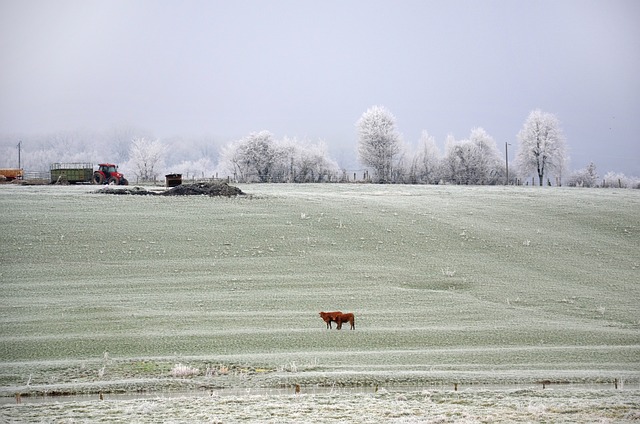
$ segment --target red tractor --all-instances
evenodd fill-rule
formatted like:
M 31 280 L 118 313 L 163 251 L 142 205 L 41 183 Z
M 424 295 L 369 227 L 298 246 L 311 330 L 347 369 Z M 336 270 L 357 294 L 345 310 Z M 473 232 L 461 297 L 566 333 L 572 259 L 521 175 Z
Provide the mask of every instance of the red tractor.
M 92 182 L 95 184 L 124 185 L 128 185 L 128 181 L 123 174 L 118 172 L 117 165 L 105 163 L 106 164 L 99 164 L 99 169 L 93 173 Z

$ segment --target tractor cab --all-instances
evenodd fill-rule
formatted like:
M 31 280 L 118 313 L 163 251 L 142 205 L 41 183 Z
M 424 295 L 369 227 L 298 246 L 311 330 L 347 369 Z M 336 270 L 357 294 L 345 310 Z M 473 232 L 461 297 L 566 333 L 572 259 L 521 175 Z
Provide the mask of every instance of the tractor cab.
M 98 184 L 121 185 L 128 185 L 128 181 L 125 179 L 123 174 L 119 173 L 117 169 L 117 165 L 108 163 L 98 164 L 99 167 L 98 170 L 94 172 L 93 177 L 93 183 Z
M 103 172 L 106 175 L 110 175 L 113 173 L 117 172 L 117 166 L 113 164 L 100 164 L 99 167 L 99 171 Z

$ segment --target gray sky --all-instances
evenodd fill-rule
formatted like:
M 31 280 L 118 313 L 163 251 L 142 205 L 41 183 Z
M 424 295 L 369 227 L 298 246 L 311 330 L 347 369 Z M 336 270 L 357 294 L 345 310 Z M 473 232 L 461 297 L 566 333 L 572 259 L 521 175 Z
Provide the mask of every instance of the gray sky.
M 481 126 L 494 137 L 501 150 L 508 141 L 515 156 L 516 136 L 529 112 L 537 108 L 556 114 L 562 123 L 570 151 L 572 169 L 583 168 L 593 159 L 600 173 L 612 170 L 640 176 L 640 0 L 405 1 L 345 0 L 242 1 L 84 0 L 0 0 L 0 134 L 29 134 L 81 128 L 98 130 L 126 124 L 147 129 L 159 137 L 209 134 L 224 139 L 239 138 L 264 128 L 279 136 L 326 140 L 339 163 L 342 155 L 353 157 L 356 146 L 355 121 L 372 105 L 385 105 L 397 118 L 398 129 L 408 143 L 416 144 L 423 129 L 434 135 L 441 149 L 449 132 L 459 139 L 467 137 L 473 127 Z

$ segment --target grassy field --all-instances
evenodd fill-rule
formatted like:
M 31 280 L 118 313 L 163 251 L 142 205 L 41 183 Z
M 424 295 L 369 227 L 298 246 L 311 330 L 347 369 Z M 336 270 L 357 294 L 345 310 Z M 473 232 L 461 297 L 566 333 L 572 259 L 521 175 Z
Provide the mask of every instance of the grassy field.
M 70 393 L 103 393 L 174 390 L 218 390 L 222 388 L 335 387 L 414 386 L 444 388 L 482 384 L 603 383 L 612 388 L 615 379 L 628 386 L 619 396 L 637 395 L 640 367 L 640 191 L 548 188 L 362 185 L 240 185 L 249 196 L 232 198 L 94 195 L 92 187 L 25 187 L 0 185 L 1 226 L 0 285 L 0 396 Z M 356 313 L 356 330 L 327 331 L 318 311 L 337 310 Z M 37 413 L 42 404 L 20 409 L 13 405 L 0 408 L 0 414 Z M 621 412 L 638 410 L 637 400 Z M 398 398 L 387 394 L 374 399 Z

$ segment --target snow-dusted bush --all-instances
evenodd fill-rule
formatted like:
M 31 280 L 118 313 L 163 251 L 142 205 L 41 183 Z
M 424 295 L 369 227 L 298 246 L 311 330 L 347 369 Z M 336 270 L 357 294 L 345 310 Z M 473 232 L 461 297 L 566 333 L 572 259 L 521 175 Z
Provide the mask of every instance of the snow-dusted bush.
M 335 180 L 339 172 L 339 168 L 336 162 L 329 157 L 325 142 L 321 141 L 315 144 L 305 141 L 300 142 L 295 138 L 289 138 L 285 138 L 276 142 L 276 158 L 272 175 L 272 180 L 276 182 L 294 182 L 298 183 L 311 182 L 321 182 Z
M 430 184 L 436 183 L 442 178 L 441 153 L 436 144 L 434 137 L 429 135 L 427 131 L 423 131 L 419 143 L 418 147 L 411 161 L 410 174 L 412 177 L 412 181 Z
M 587 167 L 573 172 L 570 176 L 566 184 L 571 187 L 596 187 L 598 183 L 598 176 L 595 165 L 592 161 Z
M 182 174 L 184 179 L 193 178 L 211 178 L 215 177 L 214 167 L 210 159 L 206 157 L 203 157 L 194 161 L 189 161 L 185 160 L 169 168 L 167 172 Z
M 443 169 L 442 173 L 445 180 L 454 184 L 489 185 L 500 183 L 504 178 L 504 169 L 501 156 L 492 137 L 487 134 L 483 128 L 477 128 L 472 130 L 469 140 L 455 140 L 453 136 L 449 134 L 445 146 L 445 156 L 443 160 Z
M 448 267 L 444 267 L 446 268 L 442 268 L 441 271 L 442 275 L 448 277 L 454 277 L 456 273 L 456 271 L 455 270 Z
M 640 189 L 640 178 L 636 177 L 629 177 L 622 173 L 618 173 L 610 171 L 603 178 L 602 187 L 607 188 L 631 188 Z
M 259 133 L 253 133 L 242 139 L 231 143 L 223 147 L 219 167 L 234 176 L 235 180 L 241 182 L 319 182 L 335 180 L 339 172 L 339 168 L 336 162 L 329 157 L 325 144 L 321 142 L 314 144 L 307 142 L 300 142 L 294 138 L 274 139 L 272 134 L 267 131 L 263 131 Z
M 187 377 L 200 374 L 199 373 L 199 369 L 184 365 L 181 363 L 177 363 L 179 364 L 175 364 L 171 371 L 171 375 L 175 377 Z

